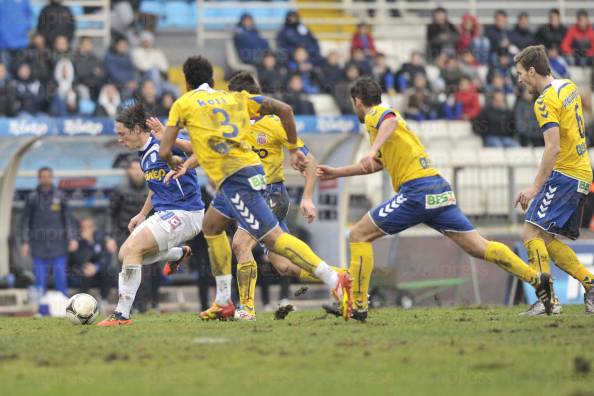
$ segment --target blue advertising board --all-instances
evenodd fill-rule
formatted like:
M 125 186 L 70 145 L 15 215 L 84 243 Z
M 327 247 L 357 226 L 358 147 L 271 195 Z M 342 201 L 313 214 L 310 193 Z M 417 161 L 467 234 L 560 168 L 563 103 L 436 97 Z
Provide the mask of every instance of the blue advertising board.
M 583 299 L 584 289 L 578 281 L 557 267 L 551 259 L 551 270 L 554 281 L 554 286 L 555 292 L 561 304 L 583 304 Z M 589 240 L 585 240 L 566 242 L 576 253 L 580 261 L 590 272 L 594 272 L 594 240 Z M 536 297 L 532 287 L 527 283 L 523 289 L 526 301 L 530 304 L 536 303 Z M 517 244 L 515 249 L 518 254 L 524 261 L 528 262 L 528 256 L 527 251 L 522 244 Z

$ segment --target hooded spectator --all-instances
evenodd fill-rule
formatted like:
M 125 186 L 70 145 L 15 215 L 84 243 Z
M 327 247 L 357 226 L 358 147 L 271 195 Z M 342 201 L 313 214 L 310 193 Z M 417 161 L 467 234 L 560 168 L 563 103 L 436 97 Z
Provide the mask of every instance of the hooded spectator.
M 509 36 L 510 33 L 508 29 L 508 17 L 506 11 L 500 9 L 495 11 L 494 20 L 494 24 L 486 27 L 485 32 L 485 36 L 490 40 L 490 48 L 491 54 L 509 53 L 511 42 Z
M 277 59 L 273 52 L 267 52 L 262 59 L 262 64 L 258 68 L 258 78 L 262 92 L 272 94 L 280 92 L 282 87 L 283 75 L 277 64 Z
M 233 39 L 235 49 L 241 61 L 244 63 L 255 65 L 260 63 L 262 57 L 269 49 L 269 45 L 266 39 L 261 36 L 255 25 L 252 15 L 248 13 L 242 14 L 234 32 Z
M 477 19 L 475 15 L 469 14 L 465 14 L 462 18 L 459 29 L 459 36 L 456 45 L 457 52 L 461 53 L 470 47 L 474 39 L 480 35 L 480 27 Z
M 32 12 L 31 6 L 29 0 L 2 0 L 0 3 L 0 53 L 4 50 L 13 50 L 26 48 L 28 44 L 28 33 L 31 28 Z
M 561 44 L 561 49 L 563 53 L 568 59 L 571 65 L 572 64 L 580 66 L 591 65 L 592 63 L 592 57 L 594 57 L 594 29 L 589 21 L 589 17 L 586 10 L 580 10 L 577 14 L 577 23 L 569 28 Z
M 461 118 L 465 120 L 471 120 L 477 117 L 481 110 L 480 105 L 479 95 L 476 88 L 469 78 L 463 76 L 459 81 L 457 90 L 455 94 L 455 100 L 461 104 L 462 108 L 462 113 Z
M 510 33 L 509 38 L 512 44 L 517 47 L 518 50 L 522 50 L 528 46 L 536 44 L 535 34 L 530 30 L 530 27 L 528 13 L 522 11 L 518 16 L 517 23 L 513 30 Z
M 303 88 L 303 84 L 301 76 L 298 74 L 294 74 L 289 77 L 287 85 L 286 92 L 283 96 L 283 100 L 292 107 L 295 114 L 298 115 L 315 115 L 315 111 L 312 103 L 308 100 L 307 95 Z
M 116 85 L 125 98 L 129 98 L 136 89 L 138 85 L 136 78 L 135 69 L 129 51 L 129 46 L 127 40 L 123 38 L 119 38 L 111 48 L 105 57 L 104 64 L 108 80 Z
M 0 62 L 0 116 L 5 117 L 12 117 L 16 115 L 17 107 L 17 103 L 16 90 L 14 84 L 8 76 L 8 72 L 5 64 Z
M 434 59 L 444 50 L 450 50 L 454 51 L 458 38 L 458 32 L 455 26 L 448 20 L 447 12 L 443 7 L 438 7 L 433 12 L 433 18 L 432 23 L 427 26 L 427 31 L 426 36 L 428 44 L 428 59 Z
M 28 115 L 34 115 L 41 111 L 43 106 L 45 92 L 43 86 L 39 80 L 35 79 L 32 73 L 30 65 L 26 63 L 22 63 L 18 68 L 15 78 L 16 97 L 19 103 L 19 112 Z
M 279 50 L 282 51 L 282 55 L 286 60 L 288 56 L 294 53 L 296 48 L 300 46 L 305 48 L 309 55 L 311 62 L 316 65 L 321 63 L 323 59 L 320 54 L 319 44 L 317 39 L 307 27 L 301 23 L 299 15 L 296 11 L 289 11 L 286 16 L 285 23 L 277 35 L 277 45 Z
M 104 117 L 115 118 L 118 108 L 121 102 L 120 95 L 115 85 L 108 83 L 101 88 L 95 112 L 95 117 Z
M 93 48 L 93 43 L 90 37 L 81 37 L 78 44 L 78 47 L 74 54 L 73 59 L 77 84 L 84 86 L 89 93 L 90 97 L 95 100 L 98 96 L 100 90 L 105 78 L 105 71 L 102 62 L 95 54 Z
M 38 20 L 37 31 L 44 36 L 48 45 L 53 47 L 54 40 L 59 36 L 65 36 L 70 44 L 74 36 L 75 24 L 74 18 L 69 8 L 61 4 L 63 0 L 50 0 L 49 4 L 42 9 Z
M 357 31 L 355 32 L 351 41 L 351 56 L 353 56 L 355 50 L 359 49 L 363 50 L 364 54 L 367 58 L 372 58 L 376 56 L 377 52 L 375 45 L 374 40 L 371 34 L 369 25 L 365 23 L 361 23 L 357 25 Z
M 555 47 L 560 48 L 561 44 L 566 33 L 566 28 L 561 23 L 560 13 L 558 9 L 552 9 L 549 11 L 548 20 L 549 20 L 548 24 L 543 25 L 537 30 L 536 35 L 536 41 L 544 45 L 548 48 Z

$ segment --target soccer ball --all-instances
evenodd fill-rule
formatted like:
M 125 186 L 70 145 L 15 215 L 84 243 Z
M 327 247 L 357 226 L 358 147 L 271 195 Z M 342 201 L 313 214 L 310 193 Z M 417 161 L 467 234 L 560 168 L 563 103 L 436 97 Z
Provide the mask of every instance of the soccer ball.
M 80 293 L 71 297 L 68 301 L 66 307 L 66 316 L 72 324 L 78 324 L 87 325 L 93 323 L 97 317 L 99 312 L 97 300 L 91 295 L 84 293 Z

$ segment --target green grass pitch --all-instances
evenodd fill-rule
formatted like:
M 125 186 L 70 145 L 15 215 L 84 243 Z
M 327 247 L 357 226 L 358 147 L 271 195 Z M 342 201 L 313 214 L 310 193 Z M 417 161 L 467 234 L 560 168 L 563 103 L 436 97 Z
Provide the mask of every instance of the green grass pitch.
M 163 396 L 186 395 L 433 395 L 525 395 L 594 396 L 594 318 L 583 315 L 583 306 L 567 307 L 561 317 L 518 318 L 516 313 L 524 307 L 504 308 L 485 307 L 440 309 L 434 308 L 405 310 L 385 309 L 374 311 L 369 321 L 364 324 L 327 317 L 320 311 L 294 312 L 283 321 L 275 321 L 270 314 L 260 314 L 257 322 L 200 322 L 194 314 L 139 315 L 132 326 L 116 328 L 72 325 L 65 319 L 0 318 L 0 395 L 158 395 Z

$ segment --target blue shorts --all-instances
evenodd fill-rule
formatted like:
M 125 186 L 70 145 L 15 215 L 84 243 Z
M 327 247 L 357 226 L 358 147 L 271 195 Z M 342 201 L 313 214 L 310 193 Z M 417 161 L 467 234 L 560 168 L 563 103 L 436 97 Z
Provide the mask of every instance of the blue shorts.
M 237 221 L 238 227 L 244 230 L 258 240 L 261 239 L 278 224 L 277 219 L 268 206 L 265 193 L 266 186 L 263 167 L 259 165 L 244 168 L 227 178 L 220 187 L 212 203 L 213 207 L 226 217 Z
M 591 183 L 572 178 L 554 170 L 551 175 L 542 188 L 531 203 L 525 215 L 525 221 L 534 225 L 551 234 L 562 235 L 574 240 L 579 237 L 579 231 L 582 215 L 582 209 Z
M 288 213 L 290 204 L 290 198 L 285 185 L 283 181 L 276 183 L 268 184 L 265 191 L 265 197 L 268 205 L 277 219 L 282 230 L 286 232 L 289 232 L 285 219 Z
M 369 212 L 370 217 L 375 225 L 386 234 L 391 235 L 399 233 L 418 224 L 423 223 L 436 230 L 443 233 L 448 231 L 457 232 L 466 232 L 474 230 L 473 226 L 456 204 L 456 200 L 450 184 L 440 176 L 431 176 L 410 181 L 402 185 L 398 193 L 392 198 L 384 202 Z

